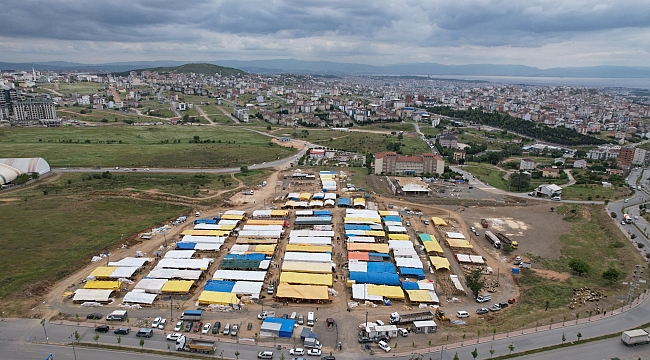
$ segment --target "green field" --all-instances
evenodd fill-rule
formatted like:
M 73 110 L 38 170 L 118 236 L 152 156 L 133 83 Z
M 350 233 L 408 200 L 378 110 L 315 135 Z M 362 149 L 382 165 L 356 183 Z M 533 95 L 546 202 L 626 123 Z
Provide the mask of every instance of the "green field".
M 103 93 L 105 89 L 104 88 L 104 84 L 100 83 L 88 82 L 78 82 L 69 84 L 63 83 L 59 83 L 59 90 L 55 90 L 61 93 L 69 95 L 76 92 L 81 95 L 89 95 Z M 54 84 L 39 84 L 38 87 L 43 88 L 54 89 Z
M 482 181 L 496 188 L 503 190 L 508 191 L 509 186 L 509 182 L 503 178 L 506 172 L 499 168 L 493 165 L 482 163 L 481 164 L 475 163 L 471 163 L 463 167 L 463 170 L 470 172 L 473 176 Z
M 374 130 L 391 132 L 394 131 L 415 132 L 415 129 L 412 123 L 377 123 L 375 124 L 361 125 L 355 128 L 357 129 L 368 130 Z
M 244 130 L 230 127 L 209 127 L 171 126 L 141 127 L 125 126 L 88 127 L 84 128 L 8 128 L 0 130 L 0 153 L 16 157 L 44 157 L 53 167 L 86 166 L 118 167 L 238 167 L 242 165 L 274 160 L 294 154 L 296 150 L 273 144 L 268 137 Z M 189 143 L 197 135 L 202 142 L 210 139 L 210 143 Z
M 43 296 L 43 288 L 63 278 L 88 263 L 91 257 L 119 243 L 123 234 L 125 239 L 147 228 L 184 213 L 188 213 L 191 209 L 183 206 L 164 203 L 119 198 L 113 199 L 84 197 L 66 200 L 60 197 L 52 197 L 35 201 L 23 200 L 8 202 L 0 202 L 0 210 L 3 214 L 3 235 L 0 240 L 3 250 L 0 254 L 0 260 L 4 265 L 0 270 L 0 299 L 13 293 L 17 298 Z M 7 309 L 10 314 L 18 309 Z
M 394 135 L 372 133 L 360 132 L 340 132 L 328 130 L 308 129 L 309 134 L 305 139 L 316 144 L 326 147 L 359 153 L 363 153 L 367 152 L 374 153 L 385 151 L 389 151 L 388 145 L 391 143 L 402 143 L 401 152 L 406 155 L 420 154 L 429 150 L 425 143 L 417 136 L 413 136 L 405 135 L 401 141 Z M 291 131 L 287 129 L 285 132 Z
M 57 114 L 63 117 L 67 117 L 81 121 L 92 122 L 123 122 L 124 120 L 128 120 L 136 122 L 145 122 L 166 121 L 166 119 L 156 119 L 146 116 L 142 116 L 132 113 L 128 113 L 121 111 L 106 109 L 102 110 L 88 109 L 84 107 L 63 107 L 57 109 Z M 82 114 L 82 110 L 86 113 Z
M 591 200 L 598 201 L 622 199 L 629 195 L 629 190 L 621 187 L 612 187 L 606 188 L 599 184 L 575 184 L 562 189 L 562 198 L 566 200 Z

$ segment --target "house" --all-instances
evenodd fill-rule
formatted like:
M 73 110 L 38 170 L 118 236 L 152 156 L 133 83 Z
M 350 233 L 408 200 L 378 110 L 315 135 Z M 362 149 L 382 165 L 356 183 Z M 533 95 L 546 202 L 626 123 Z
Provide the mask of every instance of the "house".
M 554 178 L 559 178 L 560 176 L 560 170 L 557 168 L 544 168 L 542 171 L 542 175 L 543 177 Z
M 583 159 L 579 160 L 576 160 L 573 164 L 574 169 L 575 168 L 584 169 L 587 167 L 587 161 Z
M 445 135 L 441 135 L 437 138 L 440 144 L 443 148 L 450 148 L 454 149 L 458 147 L 457 143 L 458 139 L 456 135 L 452 134 L 443 134 Z
M 542 185 L 538 186 L 536 190 L 534 191 L 534 195 L 538 197 L 548 197 L 561 196 L 562 189 L 560 186 L 553 184 L 549 184 L 545 185 Z
M 317 159 L 319 160 L 324 158 L 325 156 L 325 149 L 310 149 L 309 156 L 312 159 Z
M 522 159 L 521 158 L 519 170 L 534 170 L 535 168 L 535 163 L 533 160 L 529 159 Z
M 458 163 L 462 160 L 464 161 L 466 158 L 466 151 L 464 150 L 455 150 L 453 156 L 453 160 Z

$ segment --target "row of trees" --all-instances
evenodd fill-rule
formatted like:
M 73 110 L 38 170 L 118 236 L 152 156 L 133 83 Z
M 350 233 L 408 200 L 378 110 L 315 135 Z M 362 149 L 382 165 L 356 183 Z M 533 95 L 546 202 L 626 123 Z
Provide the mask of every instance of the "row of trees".
M 473 123 L 488 125 L 507 130 L 536 139 L 564 145 L 598 145 L 607 143 L 607 141 L 591 136 L 581 134 L 572 129 L 561 127 L 553 128 L 543 124 L 514 117 L 506 113 L 490 112 L 484 112 L 482 106 L 476 109 L 462 110 L 455 110 L 445 106 L 427 107 L 427 111 L 433 113 L 469 121 Z

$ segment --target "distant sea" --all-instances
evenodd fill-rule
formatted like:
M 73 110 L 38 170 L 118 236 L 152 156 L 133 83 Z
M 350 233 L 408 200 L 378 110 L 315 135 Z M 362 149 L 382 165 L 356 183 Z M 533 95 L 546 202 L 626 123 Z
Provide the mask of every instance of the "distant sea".
M 478 80 L 497 83 L 533 85 L 548 86 L 570 86 L 599 88 L 614 87 L 629 88 L 650 89 L 650 78 L 584 78 L 562 77 L 528 77 L 506 76 L 475 76 L 453 75 L 430 75 L 429 77 L 433 79 L 448 79 L 471 80 Z

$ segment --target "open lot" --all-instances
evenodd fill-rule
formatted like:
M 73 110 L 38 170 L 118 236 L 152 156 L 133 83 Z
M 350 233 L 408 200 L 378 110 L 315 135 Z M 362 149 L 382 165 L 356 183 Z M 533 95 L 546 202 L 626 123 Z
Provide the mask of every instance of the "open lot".
M 0 130 L 0 153 L 11 154 L 15 157 L 40 157 L 44 154 L 51 166 L 56 167 L 78 166 L 131 167 L 238 167 L 242 165 L 274 160 L 294 154 L 296 150 L 273 144 L 268 137 L 248 131 L 231 127 L 181 126 L 138 127 L 125 125 L 115 127 L 73 128 L 30 128 L 26 129 L 8 128 Z
M 90 95 L 104 92 L 104 84 L 100 83 L 88 82 L 78 82 L 74 83 L 59 83 L 57 91 L 61 93 L 68 94 L 77 93 L 81 95 Z M 52 83 L 50 84 L 39 84 L 38 87 L 43 88 L 54 89 L 56 85 Z
M 305 138 L 305 140 L 324 146 L 337 149 L 359 153 L 374 153 L 384 151 L 390 151 L 389 144 L 394 143 L 401 143 L 401 153 L 408 155 L 419 154 L 430 151 L 426 145 L 418 136 L 405 134 L 402 140 L 399 140 L 397 135 L 383 134 L 363 132 L 340 132 L 328 130 L 310 129 L 306 130 L 310 133 Z

